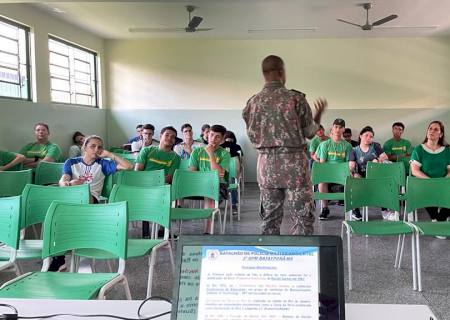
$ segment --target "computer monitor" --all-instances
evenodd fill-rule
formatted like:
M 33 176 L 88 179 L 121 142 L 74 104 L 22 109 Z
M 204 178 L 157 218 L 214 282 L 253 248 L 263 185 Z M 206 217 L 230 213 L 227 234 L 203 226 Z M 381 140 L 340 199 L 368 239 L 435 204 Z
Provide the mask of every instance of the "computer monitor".
M 277 236 L 255 235 L 197 236 L 181 236 L 177 248 L 176 265 L 171 320 L 253 320 L 276 319 L 308 319 L 315 320 L 330 319 L 345 320 L 345 303 L 344 299 L 342 245 L 341 239 L 336 236 Z

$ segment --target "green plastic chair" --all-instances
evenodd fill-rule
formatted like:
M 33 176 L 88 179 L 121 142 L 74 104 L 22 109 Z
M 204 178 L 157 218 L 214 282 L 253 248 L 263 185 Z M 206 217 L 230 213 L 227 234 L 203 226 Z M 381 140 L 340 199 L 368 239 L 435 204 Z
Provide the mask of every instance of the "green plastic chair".
M 57 200 L 69 203 L 84 204 L 88 204 L 90 198 L 89 185 L 85 184 L 77 186 L 64 187 L 48 186 L 41 186 L 29 184 L 24 187 L 21 200 L 22 202 L 21 206 L 22 208 L 20 228 L 24 229 L 30 226 L 44 222 L 47 211 L 53 201 Z M 43 243 L 41 239 L 21 239 L 19 245 L 19 249 L 17 252 L 17 260 L 38 259 L 42 257 L 42 249 Z M 7 260 L 10 254 L 9 248 L 0 247 L 0 260 Z
M 41 161 L 38 165 L 35 172 L 35 184 L 40 185 L 52 185 L 56 184 L 57 185 L 62 175 L 62 171 L 64 163 L 47 162 Z
M 147 297 L 151 296 L 153 272 L 157 259 L 157 254 L 160 249 L 164 248 L 168 249 L 173 272 L 174 264 L 173 255 L 170 242 L 168 240 L 170 224 L 170 208 L 171 204 L 170 197 L 170 185 L 165 185 L 146 188 L 123 185 L 114 185 L 110 198 L 110 203 L 124 201 L 128 201 L 128 218 L 129 222 L 138 221 L 145 221 L 157 224 L 166 228 L 166 234 L 165 239 L 128 239 L 127 259 L 141 257 L 150 254 L 149 259 L 149 271 L 148 278 Z M 93 249 L 79 249 L 75 251 L 77 256 L 85 257 L 95 259 L 115 259 L 111 254 L 101 251 Z
M 32 169 L 17 171 L 0 171 L 0 197 L 8 197 L 21 195 L 24 188 L 26 184 L 32 183 Z
M 0 271 L 5 270 L 10 268 L 14 268 L 17 276 L 20 274 L 18 269 L 16 266 L 16 257 L 19 246 L 20 221 L 21 207 L 21 199 L 20 195 L 15 197 L 10 197 L 0 198 L 0 239 L 1 247 L 7 247 L 9 251 L 9 258 L 5 261 L 0 261 Z
M 345 211 L 349 212 L 353 209 L 361 207 L 384 207 L 396 211 L 400 210 L 400 206 L 398 198 L 397 185 L 392 177 L 373 179 L 368 178 L 364 179 L 359 178 L 347 177 L 345 187 Z M 410 234 L 412 243 L 413 287 L 415 291 L 417 287 L 413 227 L 409 224 L 402 221 L 343 221 L 341 235 L 343 239 L 344 227 L 347 235 L 348 265 L 349 281 L 349 290 L 353 289 L 352 274 L 351 241 L 351 235 L 391 236 L 403 235 Z M 394 267 L 397 267 L 400 256 L 400 246 L 398 242 Z
M 374 178 L 393 177 L 394 181 L 398 186 L 399 195 L 398 196 L 400 201 L 406 200 L 405 188 L 406 184 L 406 180 L 405 167 L 402 162 L 386 163 L 381 163 L 367 162 L 366 177 L 369 178 Z M 400 208 L 400 215 L 402 212 L 402 208 Z
M 189 167 L 190 159 L 181 159 L 180 164 L 178 169 L 181 170 L 189 170 Z
M 320 183 L 333 183 L 338 184 L 345 185 L 346 178 L 350 175 L 350 172 L 348 162 L 338 163 L 327 163 L 329 162 L 322 163 L 314 162 L 313 165 L 311 175 L 312 184 L 317 185 Z M 322 193 L 318 191 L 314 193 L 314 200 L 344 200 L 344 192 L 332 193 Z
M 165 177 L 164 170 L 160 170 L 148 171 L 122 171 L 118 173 L 116 183 L 119 185 L 125 185 L 139 187 L 147 187 L 160 186 L 165 184 Z
M 241 192 L 239 171 L 240 161 L 239 157 L 231 157 L 229 165 L 229 182 L 227 190 L 228 197 L 225 203 L 225 208 L 223 222 L 223 229 L 222 233 L 225 233 L 226 219 L 229 206 L 230 214 L 230 224 L 232 220 L 232 191 L 237 191 L 238 204 L 237 202 L 238 213 L 237 215 L 238 221 L 240 221 L 241 201 Z
M 450 208 L 450 178 L 441 178 L 423 179 L 409 176 L 407 180 L 407 198 L 405 211 L 405 215 L 414 212 L 415 219 L 416 221 L 412 223 L 415 229 L 417 258 L 417 264 L 418 290 L 422 292 L 421 269 L 420 242 L 420 236 L 439 236 L 450 237 L 450 222 L 445 221 L 439 222 L 417 222 L 417 208 L 433 207 Z
M 219 203 L 219 176 L 217 170 L 205 171 L 186 171 L 177 169 L 173 175 L 171 193 L 172 206 L 171 211 L 171 220 L 180 220 L 180 232 L 181 230 L 181 223 L 183 220 L 210 219 L 212 220 L 210 233 L 214 234 L 214 223 L 215 215 L 219 214 L 220 231 L 223 232 L 222 222 L 220 216 L 220 211 L 218 207 Z M 215 208 L 200 209 L 196 208 L 176 208 L 176 201 L 188 197 L 203 197 L 211 199 L 215 201 Z
M 106 291 L 116 284 L 122 284 L 124 288 L 127 299 L 132 299 L 127 280 L 124 274 L 125 266 L 125 259 L 127 255 L 127 202 L 108 204 L 101 204 L 89 205 L 71 204 L 54 201 L 46 214 L 44 225 L 44 244 L 42 252 L 43 264 L 41 272 L 32 272 L 25 274 L 6 283 L 0 288 L 0 298 L 51 299 L 66 299 L 85 300 L 97 298 L 104 299 Z M 118 271 L 114 273 L 99 273 L 47 272 L 52 257 L 60 255 L 79 248 L 93 248 L 109 252 L 120 259 Z M 72 254 L 72 264 L 75 262 Z

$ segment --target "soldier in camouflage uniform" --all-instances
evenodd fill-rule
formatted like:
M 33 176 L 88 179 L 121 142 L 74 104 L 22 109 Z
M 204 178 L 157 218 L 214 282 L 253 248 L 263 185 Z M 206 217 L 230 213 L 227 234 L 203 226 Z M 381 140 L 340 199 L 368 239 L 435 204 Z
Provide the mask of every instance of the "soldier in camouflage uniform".
M 262 228 L 262 234 L 279 234 L 283 216 L 283 206 L 285 201 L 292 222 L 291 233 L 308 235 L 313 233 L 314 213 L 311 182 L 306 151 L 306 138 L 312 138 L 319 127 L 321 114 L 325 109 L 327 104 L 325 100 L 319 100 L 315 103 L 316 113 L 313 119 L 311 110 L 304 94 L 298 91 L 286 89 L 284 85 L 286 80 L 285 75 L 284 64 L 281 58 L 276 56 L 267 56 L 262 63 L 262 69 L 265 80 L 265 85 L 262 91 L 251 97 L 243 111 L 243 117 L 246 123 L 248 136 L 251 142 L 258 151 L 257 176 L 260 189 Z

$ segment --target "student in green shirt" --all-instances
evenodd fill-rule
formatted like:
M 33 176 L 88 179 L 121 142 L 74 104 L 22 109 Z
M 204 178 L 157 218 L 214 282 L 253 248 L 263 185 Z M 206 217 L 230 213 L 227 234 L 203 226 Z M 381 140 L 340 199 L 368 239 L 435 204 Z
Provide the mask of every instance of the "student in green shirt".
M 181 158 L 172 150 L 177 134 L 176 129 L 170 126 L 163 128 L 160 133 L 161 134 L 160 139 L 159 146 L 151 146 L 142 148 L 137 158 L 135 166 L 135 171 L 148 171 L 164 169 L 165 175 L 165 183 L 171 183 L 173 175 L 176 169 L 178 169 Z
M 8 170 L 21 163 L 25 160 L 25 156 L 21 154 L 18 154 L 11 152 L 0 150 L 0 171 L 4 171 Z
M 319 124 L 319 128 L 316 133 L 316 134 L 313 139 L 311 139 L 309 146 L 309 152 L 311 156 L 311 157 L 314 161 L 319 162 L 319 160 L 316 155 L 318 147 L 320 143 L 329 139 L 329 137 L 325 134 L 325 130 L 323 126 Z
M 25 168 L 35 168 L 40 161 L 53 162 L 58 162 L 62 160 L 62 154 L 60 148 L 57 144 L 52 143 L 48 140 L 50 133 L 48 124 L 43 123 L 37 123 L 34 128 L 35 138 L 36 136 L 36 142 L 30 143 L 25 146 L 18 152 L 26 157 L 23 163 Z
M 227 178 L 227 173 L 229 170 L 230 154 L 225 149 L 220 146 L 226 131 L 226 128 L 221 125 L 212 125 L 207 138 L 208 142 L 207 146 L 195 149 L 192 153 L 190 159 L 189 167 L 191 171 L 205 171 L 216 170 L 220 178 L 221 189 L 226 188 Z M 205 208 L 214 208 L 214 201 L 211 199 L 205 199 Z M 210 219 L 208 219 L 205 224 L 205 233 L 208 233 L 210 229 L 211 223 Z
M 445 132 L 443 123 L 439 121 L 433 121 L 428 125 L 426 136 L 422 144 L 415 147 L 411 157 L 411 172 L 413 176 L 424 179 L 445 177 L 450 179 L 450 148 L 445 141 Z M 434 221 L 446 221 L 449 216 L 450 218 L 450 209 L 446 208 L 442 208 L 439 212 L 437 207 L 427 207 L 426 209 L 430 217 Z
M 331 134 L 331 138 L 321 143 L 320 144 L 316 153 L 320 163 L 328 162 L 332 162 L 336 163 L 341 162 L 348 162 L 349 158 L 352 148 L 351 144 L 343 139 L 343 133 L 345 129 L 345 120 L 337 118 L 333 123 Z M 322 209 L 321 213 L 319 217 L 320 220 L 326 220 L 330 212 L 328 206 L 328 200 L 322 200 Z M 327 183 L 319 183 L 319 191 L 325 193 L 329 192 Z
M 409 170 L 409 164 L 410 156 L 412 151 L 412 147 L 410 141 L 401 138 L 405 127 L 403 123 L 399 122 L 395 122 L 392 126 L 393 137 L 385 142 L 383 146 L 383 149 L 388 157 L 389 160 L 393 162 L 403 162 L 405 166 L 405 169 L 408 174 Z

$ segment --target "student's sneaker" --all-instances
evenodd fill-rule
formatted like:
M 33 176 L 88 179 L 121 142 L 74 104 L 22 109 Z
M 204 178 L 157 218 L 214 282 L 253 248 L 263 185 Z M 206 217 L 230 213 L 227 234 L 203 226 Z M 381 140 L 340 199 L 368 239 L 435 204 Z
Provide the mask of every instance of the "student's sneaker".
M 357 208 L 352 210 L 352 218 L 355 220 L 360 221 L 362 220 L 362 216 L 360 212 L 359 208 Z
M 322 207 L 322 211 L 319 217 L 320 220 L 326 220 L 328 217 L 330 213 L 329 209 L 328 207 L 324 207 L 323 209 Z
M 58 272 L 65 271 L 66 269 L 65 260 L 65 256 L 55 256 L 57 257 L 53 257 L 49 267 L 48 271 L 53 272 Z
M 392 212 L 389 210 L 382 210 L 381 212 L 383 220 L 390 220 L 390 219 Z
M 435 238 L 443 240 L 444 240 L 448 239 L 444 236 L 435 236 Z M 430 220 L 433 222 L 437 222 L 437 220 L 435 219 Z

